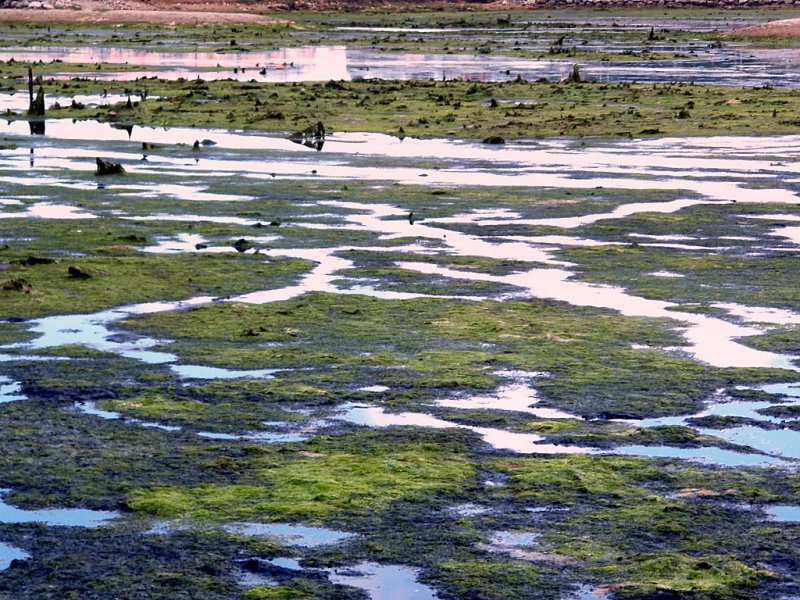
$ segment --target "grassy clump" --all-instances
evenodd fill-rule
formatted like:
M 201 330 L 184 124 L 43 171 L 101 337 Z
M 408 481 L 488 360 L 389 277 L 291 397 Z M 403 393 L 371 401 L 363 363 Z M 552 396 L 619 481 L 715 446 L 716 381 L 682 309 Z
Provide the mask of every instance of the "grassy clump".
M 436 494 L 456 491 L 467 485 L 473 474 L 473 468 L 464 455 L 429 444 L 409 442 L 388 446 L 372 442 L 362 446 L 361 451 L 346 452 L 329 446 L 322 452 L 294 456 L 291 460 L 278 457 L 271 453 L 250 459 L 257 470 L 257 483 L 229 485 L 208 485 L 191 488 L 167 486 L 138 490 L 129 495 L 128 506 L 136 512 L 171 518 L 192 518 L 204 520 L 254 520 L 259 521 L 304 520 L 317 521 L 344 513 L 362 513 L 384 509 L 394 500 L 428 500 Z

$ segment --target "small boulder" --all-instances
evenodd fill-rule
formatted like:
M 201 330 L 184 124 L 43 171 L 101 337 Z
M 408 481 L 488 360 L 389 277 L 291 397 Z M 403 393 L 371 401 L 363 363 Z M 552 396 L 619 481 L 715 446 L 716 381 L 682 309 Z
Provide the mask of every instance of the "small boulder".
M 125 173 L 125 171 L 121 164 L 111 162 L 98 157 L 96 160 L 96 168 L 95 175 L 97 176 L 120 175 Z
M 253 247 L 248 241 L 243 238 L 238 239 L 233 245 L 233 246 L 237 251 L 241 253 L 245 252 Z
M 27 257 L 27 258 L 20 260 L 20 264 L 24 266 L 30 266 L 50 264 L 57 262 L 53 258 L 31 255 Z
M 74 266 L 70 266 L 68 269 L 68 274 L 70 278 L 77 279 L 88 279 L 93 276 L 83 269 L 79 267 Z
M 498 135 L 493 135 L 483 139 L 483 143 L 488 144 L 497 145 L 504 144 L 505 142 L 504 138 Z

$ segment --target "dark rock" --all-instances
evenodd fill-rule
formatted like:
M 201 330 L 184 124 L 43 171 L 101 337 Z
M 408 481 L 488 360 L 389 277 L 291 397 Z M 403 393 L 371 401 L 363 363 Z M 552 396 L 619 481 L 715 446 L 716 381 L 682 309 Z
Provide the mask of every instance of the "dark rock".
M 95 173 L 96 176 L 120 175 L 125 173 L 125 171 L 121 164 L 109 162 L 98 157 L 96 160 L 97 167 Z
M 68 274 L 70 278 L 77 279 L 87 279 L 92 278 L 92 275 L 87 272 L 79 267 L 73 266 L 68 267 Z
M 243 238 L 241 238 L 234 243 L 233 246 L 237 251 L 241 253 L 245 252 L 253 247 L 248 241 Z
M 0 285 L 0 289 L 7 291 L 15 291 L 19 292 L 30 293 L 33 289 L 31 285 L 28 281 L 23 278 L 17 278 L 4 282 Z
M 504 138 L 498 135 L 494 135 L 483 139 L 483 143 L 497 145 L 504 144 L 505 142 Z
M 56 262 L 56 260 L 52 258 L 32 255 L 27 257 L 27 258 L 20 260 L 20 264 L 24 266 L 33 266 L 38 265 L 51 264 Z
M 323 122 L 319 121 L 314 125 L 309 126 L 304 129 L 293 132 L 288 138 L 291 141 L 319 151 L 323 148 L 325 139 L 326 131 Z

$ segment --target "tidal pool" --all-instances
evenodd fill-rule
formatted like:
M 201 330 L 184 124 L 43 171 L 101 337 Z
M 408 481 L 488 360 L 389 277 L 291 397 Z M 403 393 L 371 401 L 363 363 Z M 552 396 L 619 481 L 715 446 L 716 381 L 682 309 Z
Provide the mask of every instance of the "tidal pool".
M 21 384 L 5 376 L 0 375 L 0 404 L 10 402 L 22 400 L 26 399 L 24 395 L 21 394 Z
M 269 523 L 234 523 L 224 526 L 225 530 L 233 534 L 274 539 L 283 544 L 308 548 L 313 548 L 336 544 L 351 538 L 354 534 L 318 527 L 313 527 L 295 524 Z
M 0 543 L 0 571 L 7 569 L 14 560 L 24 560 L 30 558 L 31 555 L 20 549 L 5 543 Z
M 771 520 L 784 523 L 800 523 L 800 506 L 780 505 L 771 505 L 764 507 L 765 512 Z
M 363 562 L 352 567 L 333 569 L 329 569 L 329 578 L 333 583 L 355 587 L 366 590 L 371 600 L 435 600 L 439 597 L 434 590 L 422 584 L 417 581 L 418 573 L 414 568 L 394 565 L 386 565 L 370 562 Z
M 542 443 L 545 438 L 539 435 L 512 432 L 500 429 L 464 425 L 442 419 L 423 413 L 389 413 L 377 406 L 343 405 L 334 418 L 355 424 L 373 427 L 388 427 L 403 426 L 426 427 L 437 429 L 450 428 L 460 428 L 472 431 L 482 438 L 484 442 L 499 450 L 508 450 L 524 454 L 589 454 L 595 451 L 589 448 Z
M 567 77 L 576 59 L 520 58 L 492 54 L 399 52 L 388 53 L 342 45 L 320 45 L 241 53 L 191 52 L 164 52 L 127 48 L 38 46 L 0 50 L 0 60 L 63 62 L 44 66 L 50 77 L 62 79 L 77 76 L 101 80 L 130 81 L 155 75 L 163 79 L 233 79 L 241 81 L 286 82 L 349 80 L 356 78 L 440 80 L 507 81 L 520 77 L 532 81 L 541 78 L 555 80 Z M 581 60 L 581 73 L 588 80 L 607 82 L 683 82 L 715 85 L 800 87 L 800 79 L 794 66 L 781 52 L 752 51 L 740 45 L 706 49 L 705 55 L 692 58 L 619 61 Z M 100 63 L 104 69 L 91 72 L 77 72 L 68 66 L 77 63 Z
M 30 510 L 19 509 L 9 504 L 1 498 L 11 490 L 5 489 L 0 489 L 0 523 L 42 523 L 49 526 L 78 527 L 94 528 L 104 526 L 120 515 L 115 512 L 84 509 L 60 508 L 52 509 Z

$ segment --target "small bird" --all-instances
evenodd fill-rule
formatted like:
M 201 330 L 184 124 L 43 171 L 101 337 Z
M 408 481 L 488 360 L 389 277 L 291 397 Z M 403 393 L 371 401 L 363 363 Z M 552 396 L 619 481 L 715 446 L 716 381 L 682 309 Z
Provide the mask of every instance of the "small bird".
M 409 213 L 408 218 L 409 224 L 413 225 L 415 221 L 415 214 L 413 211 Z

